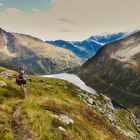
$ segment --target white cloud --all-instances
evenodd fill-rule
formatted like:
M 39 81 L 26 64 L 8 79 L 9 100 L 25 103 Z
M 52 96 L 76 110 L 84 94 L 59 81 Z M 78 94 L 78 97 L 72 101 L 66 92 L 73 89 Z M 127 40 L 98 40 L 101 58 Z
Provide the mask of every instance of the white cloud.
M 31 10 L 34 12 L 40 12 L 40 10 L 35 8 Z
M 5 13 L 5 14 L 8 13 L 9 15 L 9 13 L 13 14 L 22 13 L 20 9 L 14 8 L 8 8 Z
M 9 9 L 4 13 L 0 13 L 0 20 L 1 18 L 0 26 L 7 30 L 17 32 L 25 33 L 29 34 L 45 39 L 58 39 L 75 40 L 79 40 L 87 38 L 91 35 L 96 33 L 107 32 L 111 32 L 126 31 L 129 29 L 134 29 L 139 28 L 140 22 L 139 16 L 140 10 L 139 6 L 140 2 L 139 0 L 132 1 L 124 0 L 104 0 L 106 1 L 100 0 L 52 0 L 53 7 L 50 11 L 46 12 L 38 11 L 37 9 L 33 9 L 32 12 L 27 12 L 29 13 L 22 12 L 18 9 Z
M 2 3 L 0 3 L 0 7 L 3 6 L 5 5 Z

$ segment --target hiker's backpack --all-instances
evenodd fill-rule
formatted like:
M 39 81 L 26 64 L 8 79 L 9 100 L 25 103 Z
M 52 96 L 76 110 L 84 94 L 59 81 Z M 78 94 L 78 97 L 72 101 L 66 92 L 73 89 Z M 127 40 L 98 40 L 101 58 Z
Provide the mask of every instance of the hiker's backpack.
M 19 76 L 17 76 L 16 79 L 16 83 L 19 85 L 26 84 L 26 80 L 22 78 Z

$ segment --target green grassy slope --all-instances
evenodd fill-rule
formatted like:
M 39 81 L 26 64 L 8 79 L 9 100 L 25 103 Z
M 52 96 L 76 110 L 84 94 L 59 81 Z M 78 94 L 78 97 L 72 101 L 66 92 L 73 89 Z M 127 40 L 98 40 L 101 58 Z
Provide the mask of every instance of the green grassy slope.
M 5 79 L 0 76 L 0 81 L 3 81 L 8 85 L 4 86 L 0 85 L 0 140 L 23 140 L 27 139 L 40 140 L 117 140 L 117 139 L 121 140 L 125 140 L 130 139 L 123 135 L 115 128 L 112 125 L 105 117 L 95 110 L 91 108 L 83 101 L 79 99 L 78 94 L 78 87 L 74 85 L 63 80 L 43 78 L 35 77 L 37 76 L 32 76 L 32 82 L 28 82 L 27 86 L 28 88 L 27 99 L 23 100 L 22 95 L 20 91 L 20 87 L 16 85 L 14 79 L 10 80 L 9 79 Z M 75 122 L 67 125 L 63 122 L 53 117 L 50 112 L 60 113 L 65 115 L 71 118 Z M 62 132 L 57 128 L 60 126 L 66 129 L 66 132 Z M 4 69 L 1 68 L 0 72 L 2 72 Z M 86 92 L 82 91 L 84 93 Z

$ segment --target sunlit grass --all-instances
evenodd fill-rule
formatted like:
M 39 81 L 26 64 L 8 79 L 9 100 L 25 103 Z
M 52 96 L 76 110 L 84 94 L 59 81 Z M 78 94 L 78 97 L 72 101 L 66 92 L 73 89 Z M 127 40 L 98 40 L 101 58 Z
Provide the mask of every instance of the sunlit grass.
M 126 137 L 119 133 L 117 129 L 114 128 L 110 122 L 99 113 L 95 110 L 92 109 L 83 101 L 79 99 L 77 89 L 80 88 L 76 86 L 63 80 L 56 79 L 50 78 L 44 78 L 33 76 L 31 76 L 32 82 L 27 82 L 27 98 L 22 100 L 22 94 L 19 86 L 17 86 L 14 80 L 9 80 L 0 78 L 0 80 L 6 81 L 7 87 L 0 87 L 0 139 L 5 140 L 22 140 L 23 137 L 32 137 L 33 140 L 115 140 L 117 139 L 122 140 L 126 140 Z M 48 111 L 63 114 L 70 117 L 75 123 L 67 125 L 61 121 L 53 117 Z M 16 121 L 13 114 L 19 106 L 21 111 L 20 113 L 20 117 L 16 120 L 20 119 L 20 124 L 15 123 Z M 66 129 L 66 132 L 62 132 L 57 128 L 60 126 Z

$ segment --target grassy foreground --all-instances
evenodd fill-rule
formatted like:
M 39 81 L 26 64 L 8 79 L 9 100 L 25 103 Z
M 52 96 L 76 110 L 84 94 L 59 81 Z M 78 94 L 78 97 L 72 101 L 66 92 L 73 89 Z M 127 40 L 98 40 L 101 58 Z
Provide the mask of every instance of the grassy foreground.
M 22 95 L 20 91 L 20 87 L 15 84 L 15 79 L 5 79 L 0 76 L 0 81 L 4 81 L 8 86 L 0 86 L 0 140 L 26 140 L 30 139 L 35 140 L 126 140 L 130 139 L 124 136 L 115 128 L 112 125 L 105 117 L 95 110 L 91 108 L 84 102 L 78 97 L 79 88 L 76 86 L 63 80 L 56 79 L 42 78 L 34 76 L 31 76 L 33 82 L 28 82 L 27 85 L 28 89 L 27 94 L 27 99 L 22 99 Z M 66 115 L 72 119 L 74 123 L 66 124 L 58 119 L 53 117 L 50 112 L 53 112 Z M 67 131 L 61 131 L 57 128 L 60 126 L 62 127 Z M 83 93 L 86 91 L 82 91 Z

